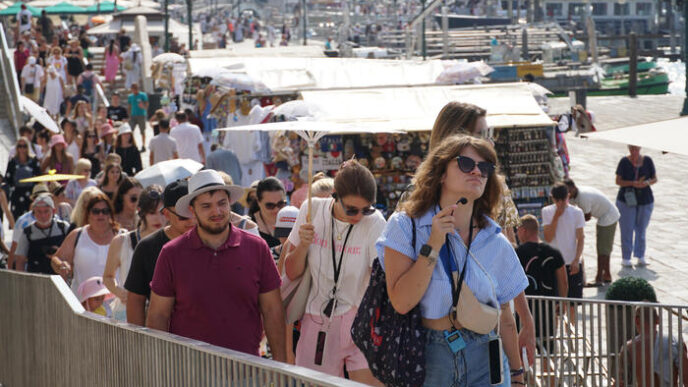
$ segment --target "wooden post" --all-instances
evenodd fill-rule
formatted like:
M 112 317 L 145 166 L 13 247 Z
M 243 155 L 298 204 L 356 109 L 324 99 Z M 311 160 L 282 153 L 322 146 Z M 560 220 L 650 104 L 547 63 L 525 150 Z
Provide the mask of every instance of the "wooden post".
M 313 159 L 314 145 L 310 141 L 308 144 L 308 194 L 307 199 L 308 197 L 307 220 L 306 218 L 307 223 L 311 223 L 311 212 L 312 194 L 311 190 L 313 175 L 312 171 L 313 165 Z
M 529 61 L 529 53 L 528 40 L 528 36 L 527 27 L 522 28 L 522 57 L 524 61 Z
M 635 32 L 631 32 L 629 36 L 629 73 L 628 90 L 629 96 L 633 97 L 637 97 L 637 63 L 638 59 L 637 48 L 637 38 Z

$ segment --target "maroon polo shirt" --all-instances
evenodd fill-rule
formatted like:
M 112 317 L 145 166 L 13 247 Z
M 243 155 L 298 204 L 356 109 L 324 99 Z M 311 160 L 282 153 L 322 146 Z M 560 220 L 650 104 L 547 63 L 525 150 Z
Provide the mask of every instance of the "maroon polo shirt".
M 259 344 L 262 338 L 263 328 L 258 302 L 258 295 L 281 287 L 281 280 L 268 246 L 263 239 L 232 226 L 229 235 L 224 244 L 215 251 L 202 243 L 196 228 L 169 242 L 162 249 L 157 261 L 151 286 L 152 291 L 161 296 L 175 298 L 169 329 L 171 333 L 203 341 L 215 345 L 255 355 L 259 355 Z

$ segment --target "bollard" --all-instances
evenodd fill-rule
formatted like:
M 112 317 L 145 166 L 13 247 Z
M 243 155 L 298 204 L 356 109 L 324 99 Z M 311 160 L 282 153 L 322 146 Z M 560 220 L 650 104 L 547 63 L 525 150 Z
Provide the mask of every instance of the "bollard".
M 637 49 L 637 37 L 635 32 L 631 32 L 629 36 L 629 70 L 628 89 L 628 93 L 630 97 L 637 97 L 637 62 L 638 58 Z

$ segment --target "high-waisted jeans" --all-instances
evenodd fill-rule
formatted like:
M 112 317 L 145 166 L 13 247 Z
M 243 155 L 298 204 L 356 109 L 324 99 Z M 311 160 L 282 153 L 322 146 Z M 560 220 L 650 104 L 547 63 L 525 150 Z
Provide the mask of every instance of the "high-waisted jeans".
M 619 225 L 620 229 L 622 253 L 622 258 L 627 261 L 630 261 L 632 253 L 636 258 L 645 258 L 646 242 L 646 230 L 649 224 L 653 209 L 654 203 L 642 205 L 638 205 L 634 207 L 627 206 L 624 202 L 617 200 L 616 205 L 620 213 Z
M 490 386 L 490 376 L 488 350 L 488 342 L 495 334 L 480 334 L 463 329 L 459 330 L 466 345 L 464 349 L 454 354 L 445 339 L 443 331 L 427 329 L 426 358 L 426 374 L 424 386 L 431 387 L 457 387 Z M 511 387 L 510 368 L 505 354 L 503 360 L 503 383 L 498 386 Z

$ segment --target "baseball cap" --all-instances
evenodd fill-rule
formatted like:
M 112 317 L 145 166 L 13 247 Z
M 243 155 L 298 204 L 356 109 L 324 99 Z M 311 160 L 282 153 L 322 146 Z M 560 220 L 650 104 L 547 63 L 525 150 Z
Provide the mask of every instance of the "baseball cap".
M 188 194 L 188 182 L 185 180 L 178 180 L 167 185 L 163 193 L 163 197 L 164 207 L 170 207 L 174 208 L 178 200 L 182 197 Z
M 275 230 L 274 234 L 276 238 L 283 237 L 288 237 L 292 230 L 296 221 L 297 217 L 299 213 L 299 209 L 293 206 L 286 206 L 279 211 L 277 215 L 277 219 L 275 225 Z
M 34 208 L 40 205 L 46 205 L 54 209 L 55 208 L 54 203 L 50 195 L 51 194 L 47 194 L 43 193 L 44 194 L 40 194 L 33 200 L 32 207 Z

